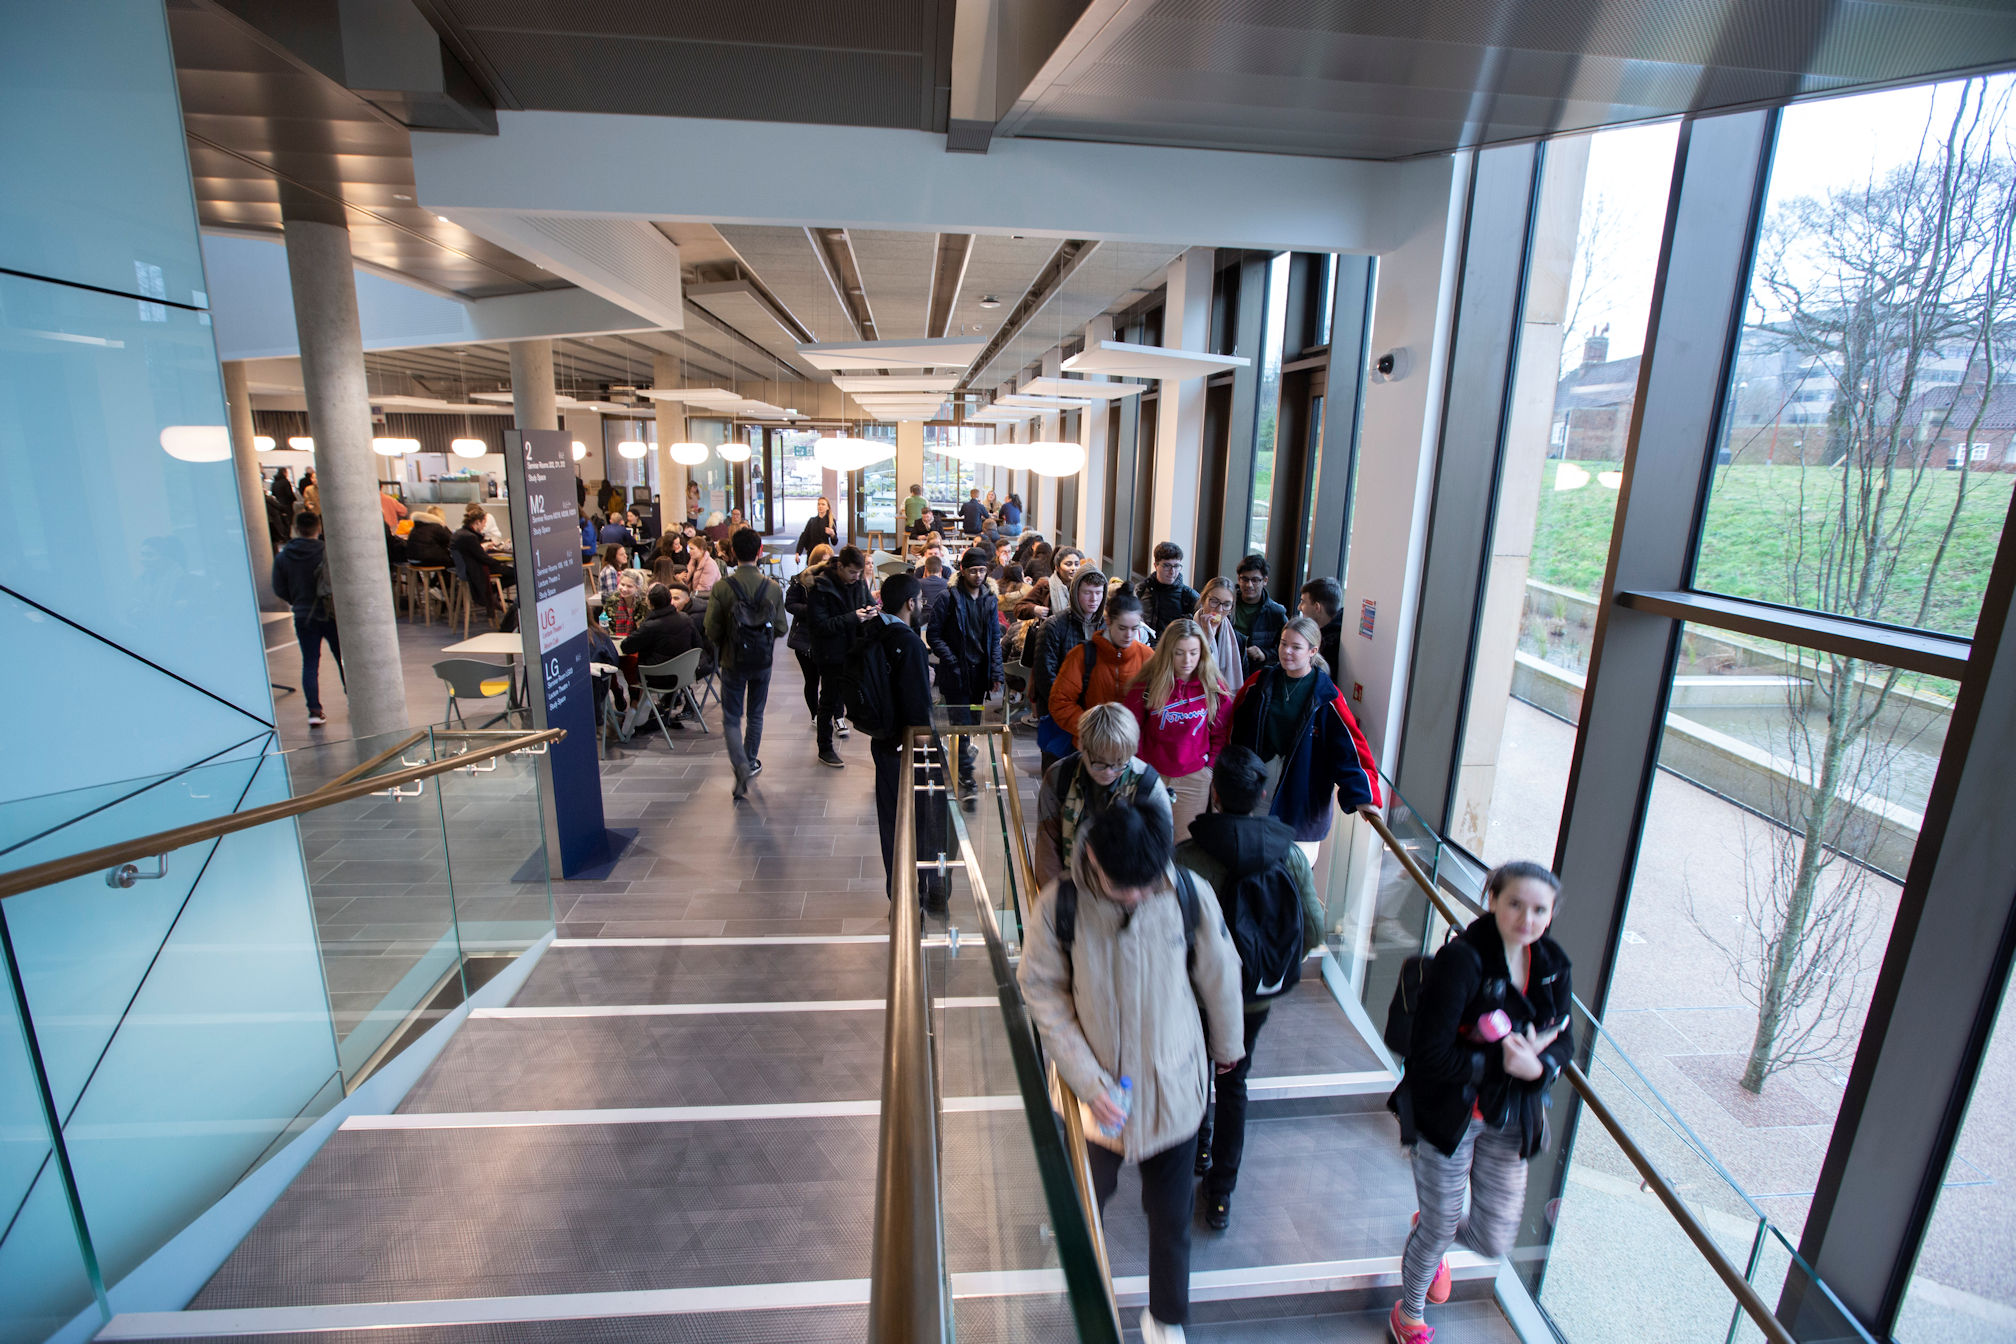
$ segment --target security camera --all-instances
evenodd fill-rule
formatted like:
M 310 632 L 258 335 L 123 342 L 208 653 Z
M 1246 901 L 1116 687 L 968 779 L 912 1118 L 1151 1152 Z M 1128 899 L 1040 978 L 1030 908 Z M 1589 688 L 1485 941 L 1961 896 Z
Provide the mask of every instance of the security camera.
M 1372 380 L 1380 383 L 1403 380 L 1411 369 L 1411 354 L 1406 348 L 1396 348 L 1377 357 L 1372 367 Z

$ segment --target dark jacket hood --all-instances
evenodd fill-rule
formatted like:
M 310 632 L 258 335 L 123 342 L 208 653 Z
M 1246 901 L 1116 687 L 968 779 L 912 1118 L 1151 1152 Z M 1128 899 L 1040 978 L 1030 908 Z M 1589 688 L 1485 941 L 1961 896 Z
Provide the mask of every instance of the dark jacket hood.
M 323 557 L 325 549 L 325 544 L 323 538 L 295 536 L 291 538 L 282 546 L 277 554 L 290 560 L 319 564 Z
M 1265 870 L 1284 861 L 1287 851 L 1295 842 L 1295 829 L 1273 817 L 1264 815 L 1237 816 L 1223 813 L 1206 813 L 1190 823 L 1190 836 L 1211 858 L 1224 865 L 1234 878 Z

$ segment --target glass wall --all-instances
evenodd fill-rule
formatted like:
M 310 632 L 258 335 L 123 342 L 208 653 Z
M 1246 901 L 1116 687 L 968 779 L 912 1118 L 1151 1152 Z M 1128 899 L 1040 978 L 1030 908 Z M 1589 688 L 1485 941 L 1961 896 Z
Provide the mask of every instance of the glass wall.
M 1246 552 L 1266 554 L 1272 504 L 1280 411 L 1284 333 L 1292 255 L 1284 252 L 1272 258 L 1267 267 L 1266 307 L 1254 437 L 1250 503 Z
M 1621 478 L 1620 469 L 1634 404 L 1678 134 L 1677 122 L 1558 139 L 1546 146 L 1541 203 L 1532 249 L 1483 615 L 1477 646 L 1451 838 L 1488 862 L 1553 858 Z
M 2016 364 L 2016 262 L 2012 262 L 2008 220 L 2016 210 L 2016 149 L 2010 144 L 2007 105 L 2016 80 L 2003 76 L 1795 106 L 1783 113 L 1697 571 L 1698 587 L 1769 602 L 1964 635 L 1972 632 L 2015 476 L 2007 459 L 2009 379 Z

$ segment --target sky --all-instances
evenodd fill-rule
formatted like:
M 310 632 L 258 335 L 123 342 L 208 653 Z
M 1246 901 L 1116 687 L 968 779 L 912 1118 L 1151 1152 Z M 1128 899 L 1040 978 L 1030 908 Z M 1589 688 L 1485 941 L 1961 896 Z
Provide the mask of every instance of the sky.
M 1584 200 L 1584 220 L 1600 196 L 1605 220 L 1596 297 L 1584 306 L 1563 358 L 1578 363 L 1585 330 L 1604 321 L 1610 323 L 1610 359 L 1641 354 L 1677 140 L 1677 120 L 1597 132 L 1592 137 Z M 1784 200 L 1863 182 L 1915 157 L 1928 110 L 1935 105 L 1949 117 L 1958 85 L 1945 83 L 1795 104 L 1784 110 L 1772 166 L 1767 209 Z M 1990 97 L 2016 83 L 2016 75 L 1990 79 Z

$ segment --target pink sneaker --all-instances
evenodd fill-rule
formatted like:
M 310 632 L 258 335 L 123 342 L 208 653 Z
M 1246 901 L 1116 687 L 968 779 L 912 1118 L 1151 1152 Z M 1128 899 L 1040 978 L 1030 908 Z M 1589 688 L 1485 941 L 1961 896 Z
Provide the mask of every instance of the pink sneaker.
M 1445 1257 L 1439 1264 L 1426 1294 L 1426 1299 L 1429 1303 L 1439 1305 L 1447 1302 L 1452 1292 L 1452 1279 Z M 1417 1211 L 1413 1216 L 1411 1225 L 1418 1226 L 1419 1215 Z
M 1402 1315 L 1402 1303 L 1396 1302 L 1389 1316 L 1389 1334 L 1395 1344 L 1432 1344 L 1436 1331 L 1430 1326 L 1408 1322 Z

